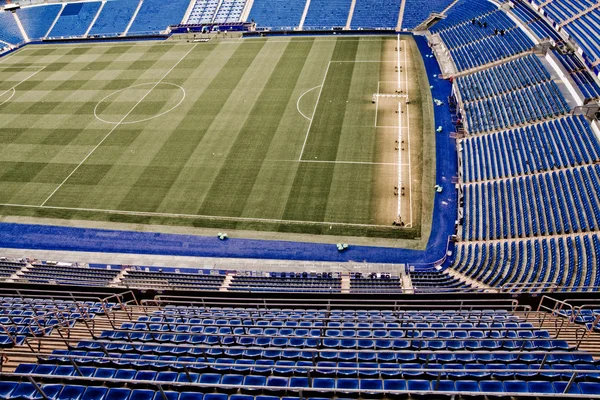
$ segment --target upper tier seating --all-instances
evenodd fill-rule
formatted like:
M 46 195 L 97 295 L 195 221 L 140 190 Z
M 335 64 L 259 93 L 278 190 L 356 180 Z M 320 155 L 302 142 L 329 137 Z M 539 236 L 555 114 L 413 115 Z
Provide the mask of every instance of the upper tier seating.
M 171 25 L 176 25 L 181 23 L 185 13 L 189 4 L 189 0 L 172 0 L 166 5 L 162 0 L 144 0 L 140 9 L 135 19 L 128 32 L 129 35 L 144 34 L 153 34 L 161 32 Z
M 51 4 L 47 5 L 26 7 L 17 10 L 17 14 L 30 40 L 34 40 L 46 37 L 47 34 L 58 14 L 62 8 L 60 4 Z
M 546 16 L 565 31 L 581 46 L 584 52 L 584 56 L 590 63 L 595 64 L 600 63 L 600 43 L 597 39 L 600 29 L 600 9 L 597 8 L 597 2 L 593 0 L 553 0 L 542 4 L 538 2 L 537 6 L 544 5 L 541 8 Z
M 495 9 L 492 3 L 487 2 L 479 8 L 472 2 L 468 2 L 453 7 L 448 13 L 448 17 L 433 26 L 429 31 L 439 34 L 450 53 L 459 72 L 471 69 L 531 50 L 534 46 L 534 42 L 501 10 Z
M 597 12 L 591 15 L 586 15 L 565 26 L 565 30 L 581 45 L 584 50 L 584 56 L 588 57 L 591 63 L 597 65 L 600 61 L 600 44 L 597 38 L 600 31 L 600 16 Z
M 514 7 L 511 11 L 532 30 L 539 39 L 552 39 L 557 43 L 561 43 L 564 41 L 561 37 L 552 27 L 549 23 L 529 7 L 526 3 L 521 0 L 513 0 Z
M 89 286 L 106 286 L 121 272 L 117 270 L 111 270 L 99 268 L 90 268 L 46 265 L 44 264 L 34 264 L 20 275 L 16 282 L 35 283 L 72 284 L 77 284 Z
M 459 2 L 449 10 L 446 17 L 438 22 L 429 29 L 433 33 L 438 33 L 444 30 L 465 22 L 466 21 L 470 21 L 471 19 L 497 10 L 497 7 L 492 3 L 486 0 L 459 0 Z
M 217 9 L 219 2 L 218 0 L 196 0 L 193 7 L 187 22 L 189 24 L 208 24 L 213 22 Z
M 139 0 L 111 0 L 106 2 L 99 16 L 90 30 L 89 35 L 118 35 L 124 32 L 130 21 L 139 3 Z
M 600 161 L 600 143 L 593 133 L 587 120 L 581 116 L 563 118 L 525 127 L 478 137 L 467 137 L 462 142 L 462 178 L 464 182 L 482 181 L 516 176 L 535 173 L 585 164 L 589 164 Z
M 405 0 L 405 8 L 402 21 L 402 29 L 412 29 L 416 27 L 429 17 L 430 14 L 435 12 L 440 13 L 453 3 L 453 0 L 433 0 L 425 2 L 418 0 Z
M 371 28 L 386 28 L 395 29 L 397 25 L 401 2 L 398 0 L 356 0 L 354 11 L 351 23 L 351 29 L 357 29 L 362 28 L 366 29 Z
M 15 45 L 22 43 L 25 39 L 23 38 L 15 20 L 14 16 L 9 12 L 5 12 L 0 10 L 0 41 L 10 44 Z
M 241 20 L 241 16 L 246 2 L 245 0 L 223 0 L 215 16 L 214 21 L 216 23 L 224 23 L 237 22 Z
M 566 54 L 555 52 L 553 53 L 559 60 L 563 66 L 571 76 L 571 77 L 582 92 L 586 101 L 600 99 L 600 86 L 582 62 L 573 54 L 568 53 Z
M 182 272 L 143 271 L 133 270 L 126 271 L 122 280 L 122 284 L 128 287 L 137 288 L 176 289 L 217 290 L 222 285 L 225 275 L 206 275 Z
M 469 132 L 474 133 L 479 133 L 504 129 L 512 126 L 525 124 L 559 116 L 569 112 L 570 108 L 560 90 L 554 81 L 550 81 L 534 85 L 496 96 L 464 104 L 465 115 Z
M 341 279 L 337 277 L 324 276 L 328 274 L 315 276 L 290 273 L 288 274 L 284 273 L 280 275 L 272 274 L 268 277 L 263 277 L 236 275 L 233 279 L 228 290 L 242 291 L 265 292 L 341 292 Z
M 548 81 L 551 79 L 550 75 L 536 55 L 529 55 L 476 73 L 459 77 L 456 80 L 461 95 L 462 101 L 467 102 L 478 100 L 520 89 L 536 84 Z
M 291 29 L 299 25 L 305 5 L 305 0 L 254 0 L 249 16 L 248 20 L 254 20 L 258 27 L 270 27 L 274 29 L 282 29 L 284 28 Z M 210 0 L 198 0 L 201 1 L 212 1 Z
M 73 37 L 84 36 L 97 13 L 101 5 L 101 2 L 84 2 L 80 3 L 70 3 L 66 4 L 61 13 L 59 18 L 54 26 L 48 36 L 56 38 L 65 37 Z
M 304 29 L 330 29 L 334 27 L 343 27 L 346 25 L 351 5 L 351 0 L 311 0 L 310 6 L 304 23 Z
M 367 311 L 349 308 L 309 307 L 276 308 L 265 305 L 251 307 L 233 303 L 231 307 L 193 306 L 182 305 L 153 308 L 133 321 L 123 323 L 117 328 L 103 331 L 95 340 L 71 340 L 68 348 L 54 350 L 52 354 L 18 366 L 14 375 L 0 375 L 0 394 L 3 399 L 37 399 L 35 387 L 27 378 L 33 375 L 48 398 L 60 400 L 194 400 L 296 400 L 303 398 L 357 397 L 370 398 L 420 392 L 432 394 L 458 394 L 453 392 L 477 392 L 481 396 L 520 392 L 528 395 L 562 393 L 569 384 L 569 393 L 598 393 L 600 372 L 591 354 L 574 348 L 548 331 L 536 327 L 537 319 L 522 311 L 490 306 L 473 305 L 467 302 L 463 308 L 415 309 L 395 303 L 387 309 L 370 306 Z

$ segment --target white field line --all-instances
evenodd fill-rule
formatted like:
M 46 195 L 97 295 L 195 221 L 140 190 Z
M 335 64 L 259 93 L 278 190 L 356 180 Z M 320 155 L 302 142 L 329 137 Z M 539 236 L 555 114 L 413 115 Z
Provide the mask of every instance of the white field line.
M 398 91 L 400 88 L 400 80 L 401 82 L 400 75 L 401 66 L 400 63 L 400 36 L 398 33 L 397 38 L 397 82 L 398 88 L 397 86 Z M 405 51 L 406 53 L 406 48 Z
M 14 96 L 16 92 L 16 91 L 13 86 L 13 88 L 12 89 L 8 89 L 12 91 L 11 95 L 5 100 L 1 103 L 0 102 L 0 106 L 4 105 L 6 103 L 11 100 Z
M 299 158 L 299 160 L 302 160 L 302 158 L 310 131 L 318 105 L 327 76 L 331 62 L 332 61 L 329 61 L 325 72 L 321 86 L 319 92 L 315 105 L 310 121 L 305 138 L 303 144 Z
M 205 215 L 184 214 L 172 213 L 132 211 L 73 207 L 48 206 L 42 205 L 29 205 L 6 203 L 0 203 L 0 206 L 7 207 L 32 208 L 41 209 L 77 211 L 97 212 L 111 214 L 145 216 L 156 216 L 195 219 L 202 219 L 251 222 L 284 223 L 294 224 L 327 225 L 359 227 L 391 227 L 388 225 L 365 224 L 319 221 L 310 221 L 288 220 L 262 218 L 240 217 L 215 216 Z
M 297 106 L 297 111 L 306 119 L 310 121 L 312 121 L 312 118 L 308 117 L 300 110 L 300 106 L 299 105 L 300 101 L 303 97 L 303 96 L 307 94 L 313 90 L 320 87 L 321 86 L 316 86 L 306 91 L 298 98 L 296 106 Z
M 15 84 L 15 85 L 1 93 L 0 92 L 0 96 L 2 96 L 8 92 L 11 91 L 13 91 L 21 84 L 37 74 L 38 73 L 42 71 L 45 67 L 42 67 L 42 69 L 36 71 L 19 82 Z
M 187 52 L 162 76 L 160 80 L 156 82 L 124 116 L 119 122 L 120 123 L 115 124 L 112 128 L 102 139 L 84 158 L 71 172 L 55 189 L 44 201 L 40 206 L 44 206 L 49 200 L 64 184 L 81 166 L 95 151 L 99 147 L 121 124 L 154 89 L 157 86 L 178 66 L 197 45 L 196 43 L 191 49 Z
M 398 200 L 397 211 L 397 218 L 401 218 L 402 194 L 402 153 L 403 149 L 401 144 L 402 142 L 402 115 L 401 104 L 402 103 L 398 102 L 398 166 L 397 170 L 398 180 L 397 189 L 396 191 Z
M 409 193 L 410 199 L 409 203 L 410 215 L 410 225 L 407 227 L 412 227 L 413 221 L 413 212 L 412 177 L 412 170 L 410 142 L 410 115 L 409 110 L 410 106 L 408 103 L 406 108 L 407 113 L 406 117 L 407 123 L 407 142 L 408 160 L 409 184 Z M 408 82 L 408 63 L 407 58 L 408 46 L 405 47 L 404 54 L 404 58 L 405 72 L 406 82 Z M 408 84 L 406 89 L 408 94 Z M 408 102 L 408 96 L 406 101 Z
M 377 127 L 378 115 L 378 108 L 379 96 L 378 96 L 380 92 L 380 81 L 378 81 L 377 88 L 377 96 L 375 96 L 376 101 L 375 118 L 375 127 Z
M 398 165 L 397 163 L 381 162 L 368 162 L 354 161 L 332 160 L 298 160 L 294 162 L 307 163 L 315 163 L 338 164 L 348 164 L 371 165 L 387 165 L 394 166 Z M 295 160 L 273 160 L 276 161 L 280 161 L 291 162 Z

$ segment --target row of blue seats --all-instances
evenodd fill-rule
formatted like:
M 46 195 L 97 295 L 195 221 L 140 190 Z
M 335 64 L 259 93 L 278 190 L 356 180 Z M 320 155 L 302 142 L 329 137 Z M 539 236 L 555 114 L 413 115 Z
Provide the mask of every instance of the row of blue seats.
M 560 90 L 553 80 L 493 97 L 464 104 L 465 115 L 470 133 L 479 133 L 508 128 L 512 126 L 530 123 L 562 115 L 568 112 L 570 108 Z
M 352 1 L 350 0 L 311 0 L 310 4 L 304 23 L 303 27 L 307 29 L 330 29 L 334 27 L 343 27 L 346 25 L 349 14 Z
M 385 28 L 394 29 L 397 27 L 399 13 L 401 4 L 397 1 L 391 0 L 356 0 L 350 27 L 353 29 Z M 408 3 L 405 7 L 404 20 L 406 19 L 406 12 L 412 8 Z M 437 0 L 433 2 L 428 2 L 427 5 L 439 2 L 447 2 L 450 0 Z M 420 10 L 424 7 L 418 7 Z
M 523 284 L 533 284 L 538 283 L 540 289 L 548 282 L 547 288 L 551 289 L 555 285 L 566 287 L 580 287 L 580 291 L 586 291 L 589 286 L 600 287 L 600 274 L 594 269 L 600 257 L 600 241 L 595 233 L 592 237 L 584 236 L 582 241 L 578 236 L 574 241 L 571 237 L 547 238 L 524 241 L 489 244 L 462 244 L 457 247 L 458 255 L 455 262 L 454 267 L 466 275 L 492 286 L 502 286 L 508 284 L 520 284 L 521 289 L 515 288 L 516 291 L 528 290 Z
M 433 26 L 429 29 L 433 33 L 438 33 L 457 25 L 465 23 L 465 21 L 469 21 L 473 18 L 477 18 L 497 10 L 497 6 L 486 0 L 459 0 L 449 11 L 444 19 L 440 20 Z
M 102 4 L 101 2 L 81 2 L 77 3 L 67 3 L 62 10 L 58 18 L 47 37 L 59 38 L 64 37 L 77 37 L 84 36 L 94 19 Z
M 495 35 L 473 43 L 451 50 L 449 50 L 459 72 L 475 68 L 513 56 L 531 50 L 534 46 L 534 42 L 519 28 L 514 28 L 509 30 L 503 35 Z
M 512 12 L 532 30 L 539 39 L 550 39 L 559 44 L 563 42 L 563 39 L 549 23 L 534 11 L 523 1 L 517 1 L 513 3 Z
M 479 184 L 474 184 L 464 187 L 466 205 L 463 238 L 469 240 L 512 238 L 580 232 L 595 230 L 600 223 L 600 202 L 594 190 L 594 184 L 600 182 L 598 174 L 600 165 L 570 170 L 562 170 L 544 174 L 521 177 L 505 181 L 497 181 Z
M 554 21 L 559 23 L 576 16 L 581 13 L 595 6 L 593 0 L 571 0 L 567 1 L 561 0 L 558 0 L 547 3 L 544 8 L 546 12 Z
M 21 33 L 14 17 L 11 12 L 0 12 L 0 46 L 2 46 L 2 41 L 8 44 L 17 45 L 23 43 L 25 40 Z
M 563 28 L 568 34 L 576 40 L 583 49 L 584 53 L 583 56 L 588 59 L 590 63 L 595 64 L 600 60 L 600 44 L 597 39 L 600 23 L 600 12 L 596 9 L 595 11 L 574 20 Z
M 332 357 L 330 351 L 323 355 L 315 352 L 306 352 L 296 356 L 290 352 L 284 352 L 278 357 L 272 357 L 270 352 L 229 348 L 213 356 L 214 348 L 203 349 L 199 348 L 191 355 L 157 355 L 131 352 L 125 353 L 107 353 L 96 351 L 72 350 L 55 350 L 47 360 L 40 360 L 38 365 L 67 366 L 66 372 L 70 370 L 73 361 L 81 367 L 143 369 L 156 371 L 189 369 L 196 372 L 243 373 L 263 374 L 304 375 L 317 367 L 321 367 L 319 374 L 326 374 L 326 369 L 330 370 L 329 375 L 335 374 L 335 367 L 345 367 L 336 371 L 338 375 L 347 374 L 347 369 L 362 369 L 375 364 L 381 374 L 395 374 L 399 371 L 387 371 L 389 365 L 396 369 L 398 364 L 415 363 L 424 365 L 435 364 L 487 364 L 526 365 L 534 369 L 543 361 L 545 365 L 597 364 L 589 353 L 565 350 L 565 343 L 557 343 L 557 349 L 531 353 L 528 348 L 490 351 L 486 350 L 462 352 L 419 349 L 396 352 L 352 352 L 340 353 L 338 357 Z
M 529 55 L 486 70 L 457 78 L 456 82 L 461 95 L 462 101 L 468 102 L 498 95 L 504 93 L 547 81 L 551 79 L 550 75 L 536 55 Z
M 300 24 L 300 22 L 306 2 L 303 0 L 254 0 L 248 19 L 256 21 L 258 27 L 269 27 L 275 29 L 292 29 Z
M 462 142 L 462 178 L 464 182 L 470 182 L 518 176 L 585 164 L 590 164 L 600 159 L 600 143 L 592 131 L 589 123 L 583 116 L 566 116 L 568 117 L 552 120 L 538 124 L 478 137 L 467 137 Z
M 508 17 L 504 11 L 497 10 L 459 25 L 452 27 L 440 32 L 440 37 L 443 41 L 447 49 L 452 50 L 481 40 L 498 34 L 500 30 L 507 31 L 516 27 L 516 24 Z
M 600 97 L 600 86 L 589 71 L 584 64 L 575 54 L 554 52 L 554 54 L 565 68 L 584 95 L 585 100 L 596 99 Z
M 153 312 L 151 316 L 138 316 L 138 322 L 175 322 L 187 317 L 192 318 L 196 317 L 219 318 L 259 318 L 289 320 L 288 324 L 296 322 L 301 327 L 300 319 L 360 320 L 365 319 L 376 321 L 394 321 L 401 320 L 401 322 L 414 321 L 436 321 L 453 320 L 462 321 L 470 319 L 475 319 L 479 321 L 494 320 L 516 320 L 520 318 L 500 309 L 457 310 L 449 309 L 423 310 L 417 309 L 405 309 L 349 310 L 333 309 L 329 310 L 309 309 L 283 309 L 265 308 L 259 309 L 255 308 L 191 307 L 187 309 L 182 309 L 178 307 L 167 306 L 162 310 Z
M 570 385 L 566 382 L 524 381 L 517 380 L 504 382 L 464 380 L 455 382 L 448 380 L 402 380 L 392 379 L 384 381 L 376 380 L 347 380 L 341 381 L 338 386 L 331 386 L 330 382 L 319 381 L 320 388 L 306 391 L 315 396 L 321 395 L 326 396 L 335 391 L 341 400 L 343 395 L 355 397 L 354 391 L 358 389 L 372 395 L 379 393 L 415 393 L 428 392 L 437 393 L 450 392 L 487 393 L 497 396 L 502 393 L 533 394 L 554 394 L 558 393 L 600 395 L 600 384 L 589 382 Z M 242 394 L 213 393 L 205 394 L 197 390 L 207 391 L 204 387 L 181 387 L 180 391 L 99 387 L 93 386 L 45 384 L 41 388 L 48 400 L 300 400 L 300 397 L 279 397 L 291 388 L 290 394 L 297 394 L 303 386 L 273 387 L 269 390 L 277 395 L 254 395 L 257 391 L 250 391 L 252 395 Z M 27 399 L 32 400 L 39 400 L 43 398 L 34 385 L 28 382 L 22 383 L 9 381 L 0 383 L 0 395 L 7 400 Z M 307 397 L 306 400 L 324 400 L 331 397 Z M 305 381 L 297 380 L 295 384 L 302 385 Z
M 429 17 L 432 12 L 440 13 L 454 2 L 451 0 L 435 0 L 424 2 L 417 0 L 405 0 L 405 6 L 402 21 L 402 29 L 412 29 L 416 27 Z

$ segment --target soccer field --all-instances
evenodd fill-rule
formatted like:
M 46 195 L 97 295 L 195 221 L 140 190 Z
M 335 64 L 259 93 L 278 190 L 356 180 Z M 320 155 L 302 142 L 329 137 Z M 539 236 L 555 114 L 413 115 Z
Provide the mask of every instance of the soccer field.
M 173 42 L 28 46 L 0 61 L 0 215 L 197 226 L 207 228 L 403 238 L 420 237 L 421 215 L 431 213 L 429 202 L 422 199 L 423 169 L 423 119 L 421 91 L 427 80 L 420 80 L 422 64 L 411 37 L 372 37 L 216 40 L 206 43 Z M 392 93 L 398 88 L 411 96 L 410 110 L 401 97 L 390 96 L 374 102 L 374 93 Z M 399 213 L 409 228 L 391 227 Z M 399 182 L 406 186 L 406 196 L 394 194 Z M 400 136 L 411 147 L 398 154 Z M 401 43 L 405 53 L 401 58 L 395 48 Z

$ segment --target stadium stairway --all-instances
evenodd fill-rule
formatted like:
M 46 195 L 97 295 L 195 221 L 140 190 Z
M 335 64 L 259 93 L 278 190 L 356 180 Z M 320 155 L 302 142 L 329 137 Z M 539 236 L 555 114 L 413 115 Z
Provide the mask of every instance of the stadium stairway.
M 457 271 L 452 268 L 449 268 L 444 271 L 451 276 L 475 288 L 483 289 L 484 291 L 489 292 L 494 290 L 492 287 L 472 278 L 461 273 Z

